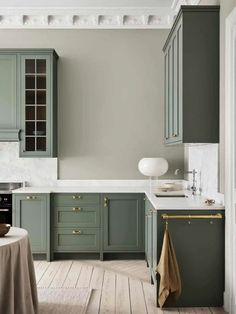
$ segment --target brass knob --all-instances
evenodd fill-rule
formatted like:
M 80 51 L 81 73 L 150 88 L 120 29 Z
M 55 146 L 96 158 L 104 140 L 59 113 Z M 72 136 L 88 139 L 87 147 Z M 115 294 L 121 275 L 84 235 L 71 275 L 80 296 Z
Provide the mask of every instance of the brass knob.
M 72 197 L 74 200 L 78 199 L 82 199 L 82 196 L 80 195 L 75 195 Z
M 106 197 L 104 197 L 104 207 L 108 207 L 108 205 L 109 199 Z
M 81 230 L 73 230 L 73 232 L 72 233 L 76 235 L 80 235 L 82 233 Z
M 174 134 L 171 136 L 176 137 L 177 137 L 177 134 Z
M 37 198 L 36 196 L 27 196 L 26 199 L 29 200 L 33 200 Z
M 79 207 L 73 207 L 72 210 L 75 211 L 81 211 L 83 209 Z

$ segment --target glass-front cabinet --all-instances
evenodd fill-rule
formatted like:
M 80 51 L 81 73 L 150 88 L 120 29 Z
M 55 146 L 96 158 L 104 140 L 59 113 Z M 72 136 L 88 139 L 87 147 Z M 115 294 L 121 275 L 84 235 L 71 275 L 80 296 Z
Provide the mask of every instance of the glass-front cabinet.
M 57 56 L 53 50 L 51 53 L 39 54 L 25 54 L 20 56 L 21 78 L 21 88 L 20 86 L 21 94 L 21 136 L 20 155 L 24 157 L 31 157 L 35 156 L 42 157 L 52 157 L 56 156 L 56 131 L 56 110 L 56 82 L 56 64 Z

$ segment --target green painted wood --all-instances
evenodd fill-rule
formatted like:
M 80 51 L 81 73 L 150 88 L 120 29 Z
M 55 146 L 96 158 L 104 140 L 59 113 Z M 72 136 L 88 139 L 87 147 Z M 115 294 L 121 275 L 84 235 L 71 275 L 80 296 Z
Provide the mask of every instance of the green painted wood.
M 26 229 L 28 231 L 30 239 L 32 251 L 34 253 L 47 253 L 47 259 L 50 260 L 50 196 L 47 194 L 14 194 L 13 197 L 14 201 L 13 216 L 13 222 L 14 226 Z
M 20 129 L 0 129 L 0 142 L 15 142 L 19 141 L 20 137 L 19 138 Z
M 87 205 L 78 207 L 68 206 L 56 206 L 54 209 L 54 223 L 56 227 L 90 227 L 94 228 L 100 226 L 100 209 L 99 205 Z
M 1 67 L 0 79 L 0 141 L 20 141 L 20 156 L 27 157 L 57 157 L 57 62 L 58 56 L 53 49 L 0 49 L 0 69 Z M 47 58 L 47 115 L 47 147 L 45 152 L 39 151 L 34 152 L 25 150 L 25 127 L 24 118 L 25 120 L 24 103 L 25 92 L 24 90 L 25 84 L 24 69 L 22 65 L 23 59 L 38 58 Z
M 104 252 L 112 251 L 115 252 L 130 252 L 135 251 L 144 252 L 144 231 L 143 233 L 144 225 L 144 219 L 143 196 L 142 194 L 102 194 L 102 199 L 106 198 L 109 200 L 103 203 L 103 242 L 103 246 Z
M 17 85 L 16 76 L 17 68 L 16 55 L 13 53 L 8 54 L 4 53 L 0 53 L 0 114 L 0 141 L 19 141 L 19 131 L 17 123 Z
M 158 263 L 157 256 L 157 220 L 157 210 L 154 210 L 153 208 L 152 225 L 152 261 L 152 265 L 151 274 L 152 280 L 155 284 L 156 282 L 156 267 Z
M 166 306 L 183 307 L 221 307 L 223 304 L 224 282 L 224 219 L 218 219 L 212 220 L 212 225 L 209 219 L 192 219 L 189 225 L 188 220 L 178 219 L 169 221 L 168 226 L 173 243 L 180 271 L 182 286 L 182 292 L 180 297 L 176 304 L 166 304 Z M 156 261 L 153 257 L 153 269 L 158 262 L 161 253 L 165 223 L 160 216 L 165 213 L 177 215 L 203 215 L 216 214 L 215 210 L 200 210 L 171 210 L 165 211 L 159 210 L 154 215 L 156 219 L 153 230 L 154 242 L 156 246 L 153 250 L 154 255 L 156 251 Z M 159 276 L 157 276 L 157 294 L 159 287 Z M 224 211 L 218 211 L 224 215 Z
M 76 206 L 77 205 L 90 204 L 94 204 L 99 205 L 100 199 L 100 195 L 96 193 L 57 193 L 59 194 L 54 194 L 54 202 L 55 206 L 67 206 L 72 205 Z
M 154 241 L 153 232 L 153 217 L 154 209 L 150 201 L 146 198 L 145 205 L 145 253 L 147 264 L 147 265 L 149 268 L 150 273 L 150 277 L 152 278 L 153 264 L 153 245 Z
M 170 137 L 169 130 L 169 103 L 168 105 L 169 99 L 168 89 L 169 85 L 168 83 L 169 77 L 169 71 L 168 54 L 168 50 L 166 50 L 165 53 L 164 59 L 165 75 L 164 79 L 165 89 L 164 93 L 165 101 L 164 99 L 165 105 L 165 138 L 166 142 L 168 141 Z
M 100 252 L 100 232 L 99 228 L 55 228 L 54 233 L 54 252 Z M 79 234 L 74 234 L 73 231 L 80 232 Z
M 219 6 L 182 6 L 168 37 L 163 49 L 165 58 L 165 119 L 166 123 L 165 128 L 165 138 L 166 144 L 187 143 L 219 143 Z M 169 59 L 169 54 L 173 56 Z
M 19 64 L 19 72 L 18 76 L 20 93 L 20 123 L 21 129 L 20 156 L 25 157 L 57 157 L 57 57 L 52 49 L 50 52 L 45 51 L 41 53 L 38 51 L 33 52 L 31 51 L 25 51 L 18 54 Z M 25 64 L 26 60 L 37 60 L 40 59 L 46 60 L 46 149 L 42 150 L 38 149 L 36 150 L 28 148 L 26 144 L 26 124 L 25 126 L 26 95 L 25 74 L 26 76 L 25 68 Z M 40 122 L 41 118 L 37 118 L 37 113 L 35 119 Z M 35 77 L 37 80 L 38 73 Z M 36 102 L 37 104 L 37 97 Z

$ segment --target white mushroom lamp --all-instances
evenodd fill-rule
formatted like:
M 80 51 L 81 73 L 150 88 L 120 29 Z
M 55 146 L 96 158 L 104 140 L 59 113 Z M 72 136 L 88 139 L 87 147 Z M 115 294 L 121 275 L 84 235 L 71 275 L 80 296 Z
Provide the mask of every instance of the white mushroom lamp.
M 138 168 L 141 173 L 146 176 L 149 176 L 150 180 L 150 192 L 152 192 L 151 190 L 152 188 L 151 183 L 153 178 L 156 177 L 158 178 L 159 177 L 165 174 L 168 170 L 168 163 L 166 159 L 159 157 L 157 158 L 144 158 L 140 160 L 138 164 Z

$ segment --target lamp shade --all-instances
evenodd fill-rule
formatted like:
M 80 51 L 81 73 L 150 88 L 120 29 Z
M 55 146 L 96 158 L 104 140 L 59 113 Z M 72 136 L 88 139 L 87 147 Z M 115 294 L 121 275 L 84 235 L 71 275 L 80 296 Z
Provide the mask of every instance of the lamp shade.
M 162 158 L 144 158 L 139 161 L 138 168 L 139 170 L 143 175 L 152 177 L 153 176 L 158 177 L 164 175 L 168 170 L 168 163 L 166 159 Z

